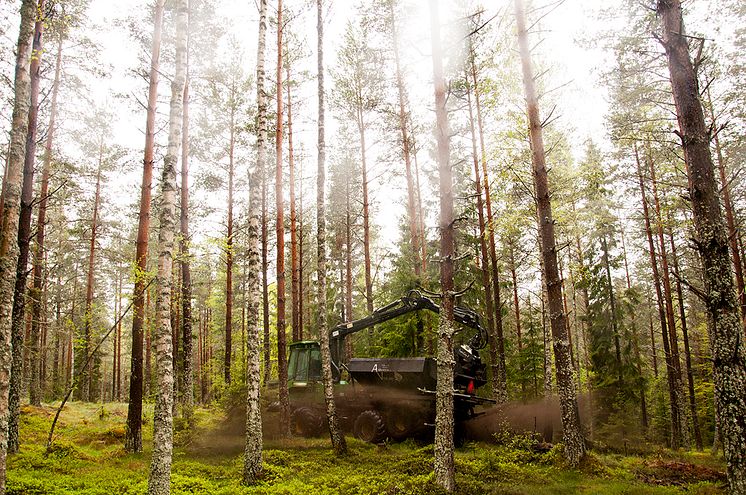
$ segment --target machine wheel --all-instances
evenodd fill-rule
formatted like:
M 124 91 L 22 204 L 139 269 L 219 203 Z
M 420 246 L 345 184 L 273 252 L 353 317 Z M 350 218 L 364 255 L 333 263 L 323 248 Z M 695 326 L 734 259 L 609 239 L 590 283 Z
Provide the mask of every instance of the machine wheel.
M 301 407 L 293 411 L 290 418 L 290 429 L 292 434 L 296 436 L 311 437 L 318 435 L 321 431 L 322 427 L 322 420 L 312 409 L 305 407 Z
M 415 419 L 411 411 L 404 409 L 391 409 L 387 412 L 386 419 L 386 428 L 391 437 L 395 440 L 403 440 L 412 434 L 415 429 Z
M 380 413 L 374 410 L 366 410 L 359 415 L 354 422 L 353 431 L 355 437 L 366 442 L 372 443 L 376 443 L 380 442 L 386 438 L 386 427 Z

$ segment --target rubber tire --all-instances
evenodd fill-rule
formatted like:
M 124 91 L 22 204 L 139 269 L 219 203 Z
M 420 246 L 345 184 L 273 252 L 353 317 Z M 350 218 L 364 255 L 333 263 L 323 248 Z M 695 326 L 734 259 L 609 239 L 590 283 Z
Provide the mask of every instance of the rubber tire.
M 306 407 L 302 407 L 292 411 L 290 419 L 290 431 L 294 436 L 309 437 L 317 436 L 321 432 L 322 426 L 322 419 L 312 410 Z
M 386 428 L 392 439 L 399 441 L 403 440 L 413 434 L 415 429 L 415 419 L 413 416 L 414 413 L 405 409 L 390 409 L 386 416 Z
M 353 426 L 353 433 L 355 437 L 369 443 L 380 443 L 386 438 L 387 434 L 385 424 L 379 412 L 374 410 L 365 410 L 356 419 Z

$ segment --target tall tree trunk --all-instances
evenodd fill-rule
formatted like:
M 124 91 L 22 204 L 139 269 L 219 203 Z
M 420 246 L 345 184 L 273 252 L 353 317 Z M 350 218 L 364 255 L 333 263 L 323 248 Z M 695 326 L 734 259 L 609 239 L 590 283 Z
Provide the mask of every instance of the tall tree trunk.
M 499 402 L 507 400 L 507 384 L 502 312 L 502 305 L 500 292 L 499 271 L 497 259 L 490 184 L 487 163 L 487 157 L 484 139 L 482 113 L 476 62 L 473 47 L 470 47 L 470 62 L 477 120 L 477 124 L 480 146 L 480 154 L 485 197 L 486 216 L 485 220 L 486 226 L 486 234 L 489 240 L 489 256 L 491 269 L 492 293 L 494 300 L 494 313 L 495 337 L 497 348 L 497 369 L 500 387 L 500 396 L 496 396 Z
M 233 309 L 233 280 L 234 250 L 233 245 L 234 241 L 233 222 L 234 165 L 235 125 L 235 108 L 232 104 L 230 112 L 229 125 L 230 125 L 228 179 L 227 227 L 226 250 L 226 290 L 225 313 L 225 339 L 223 369 L 224 381 L 226 385 L 230 385 L 231 381 L 232 343 Z M 231 98 L 235 100 L 235 81 L 231 87 Z
M 176 168 L 182 136 L 184 90 L 186 77 L 186 61 L 189 8 L 187 0 L 177 0 L 174 5 L 176 26 L 175 35 L 175 56 L 174 77 L 171 83 L 171 98 L 170 102 L 168 144 L 161 180 L 161 203 L 160 208 L 158 281 L 156 349 L 158 386 L 153 421 L 153 451 L 148 482 L 148 495 L 166 495 L 170 493 L 170 479 L 173 443 L 173 395 L 174 381 L 172 335 L 170 312 L 172 292 L 174 235 L 176 231 Z
M 666 51 L 687 171 L 698 248 L 701 255 L 705 288 L 705 307 L 708 313 L 708 324 L 711 341 L 716 410 L 726 458 L 728 480 L 731 494 L 746 494 L 746 358 L 743 345 L 739 345 L 743 338 L 743 326 L 739 317 L 738 304 L 733 283 L 727 236 L 720 206 L 709 144 L 709 133 L 705 124 L 697 83 L 697 77 L 689 56 L 687 40 L 684 34 L 681 6 L 679 0 L 658 0 L 657 9 L 662 21 L 663 33 L 662 42 Z
M 299 280 L 300 262 L 298 256 L 298 241 L 296 207 L 295 184 L 295 170 L 293 140 L 292 119 L 292 104 L 290 78 L 290 60 L 286 61 L 286 75 L 287 81 L 286 88 L 287 92 L 288 140 L 288 154 L 290 201 L 290 225 L 291 247 L 291 279 L 292 337 L 293 341 L 300 341 L 299 320 Z
M 648 160 L 655 210 L 655 215 L 657 227 L 658 243 L 662 271 L 661 275 L 668 328 L 668 337 L 670 341 L 670 364 L 673 375 L 678 411 L 678 416 L 680 424 L 681 442 L 682 446 L 688 447 L 689 443 L 688 427 L 686 417 L 686 403 L 683 393 L 683 389 L 680 357 L 673 305 L 673 300 L 670 279 L 670 271 L 663 230 L 663 222 L 661 212 L 661 206 L 657 190 L 657 182 L 654 163 L 648 148 Z
M 250 175 L 248 245 L 248 261 L 247 282 L 248 290 L 247 319 L 247 376 L 246 423 L 243 477 L 244 484 L 255 484 L 262 470 L 262 454 L 263 446 L 260 401 L 260 338 L 259 315 L 260 295 L 266 288 L 266 233 L 260 238 L 260 229 L 266 232 L 261 222 L 266 218 L 265 207 L 259 205 L 266 193 L 265 169 L 266 165 L 267 111 L 267 104 L 265 92 L 265 57 L 267 22 L 267 0 L 259 0 L 259 22 L 256 78 L 257 94 L 257 138 L 256 143 L 257 155 L 256 168 Z M 269 368 L 267 342 L 265 342 L 265 377 L 269 375 L 266 369 Z M 264 280 L 259 278 L 260 262 L 263 264 Z M 260 250 L 264 260 L 260 261 Z
M 405 166 L 405 171 L 407 186 L 407 217 L 410 234 L 414 265 L 414 272 L 417 278 L 421 278 L 422 270 L 420 255 L 420 233 L 417 224 L 417 217 L 415 209 L 415 189 L 412 169 L 409 133 L 405 103 L 406 95 L 400 63 L 399 40 L 394 9 L 396 0 L 388 0 L 388 11 L 389 15 L 387 20 L 390 24 L 392 35 L 392 44 L 394 55 L 398 104 L 398 122 L 401 135 L 401 145 Z M 351 321 L 350 316 L 347 321 Z
M 515 257 L 515 240 L 509 238 L 508 242 L 509 250 L 509 259 L 512 282 L 513 290 L 513 301 L 516 329 L 516 340 L 518 355 L 518 371 L 520 376 L 523 377 L 523 361 L 521 357 L 523 347 L 520 308 L 518 289 L 517 273 L 517 269 Z M 521 397 L 522 401 L 526 402 L 526 383 L 522 378 L 520 382 L 521 388 Z
M 117 358 L 116 362 L 115 399 L 117 402 L 121 401 L 121 375 L 122 353 L 122 323 L 120 318 L 117 319 L 117 328 L 116 332 L 117 338 L 117 353 L 116 351 Z M 119 270 L 119 288 L 117 293 L 117 297 L 120 316 L 121 318 L 122 307 L 123 279 L 122 272 Z
M 488 257 L 487 243 L 486 239 L 487 235 L 485 224 L 481 178 L 477 148 L 477 141 L 471 99 L 471 88 L 468 83 L 469 77 L 465 74 L 465 81 L 467 81 L 467 95 L 470 131 L 472 144 L 472 154 L 475 177 L 475 181 L 479 235 L 480 243 L 481 264 L 480 268 L 485 295 L 485 301 L 487 316 L 487 327 L 489 334 L 489 350 L 492 373 L 492 396 L 500 403 L 507 402 L 507 384 L 505 370 L 500 364 L 498 357 L 498 340 L 495 335 L 494 311 Z
M 38 334 L 38 330 L 43 318 L 42 312 L 44 301 L 42 291 L 45 250 L 45 241 L 47 202 L 49 179 L 51 168 L 51 158 L 56 117 L 62 62 L 62 47 L 63 37 L 60 36 L 57 44 L 54 79 L 51 98 L 49 123 L 46 137 L 37 221 L 36 246 L 33 273 L 34 286 L 33 295 L 32 344 L 34 344 L 34 335 Z M 32 348 L 32 368 L 30 390 L 30 402 L 35 405 L 40 405 L 42 384 L 38 371 L 40 367 L 38 351 Z M 41 26 L 39 32 L 39 49 L 34 48 L 35 52 L 41 53 Z M 34 71 L 34 65 L 32 61 L 32 78 Z M 40 59 L 42 54 L 35 58 Z
M 276 164 L 275 186 L 276 214 L 276 237 L 277 249 L 276 261 L 277 341 L 278 353 L 277 357 L 278 368 L 280 414 L 280 435 L 285 436 L 289 433 L 290 409 L 288 391 L 288 372 L 286 352 L 285 267 L 285 257 L 284 236 L 285 232 L 282 159 L 283 153 L 283 109 L 282 74 L 283 54 L 282 43 L 284 26 L 282 17 L 283 11 L 282 0 L 277 0 L 277 56 L 276 79 L 276 132 L 275 136 Z
M 268 256 L 268 235 L 267 170 L 256 172 L 261 178 L 261 256 L 262 284 L 262 307 L 263 329 L 263 352 L 264 372 L 262 380 L 263 386 L 267 386 L 271 376 L 272 367 L 271 362 L 270 318 L 269 315 L 269 293 L 268 270 L 269 263 Z
M 94 275 L 98 220 L 98 215 L 100 200 L 101 169 L 103 164 L 103 151 L 104 145 L 102 136 L 99 146 L 98 168 L 97 172 L 93 211 L 91 225 L 91 236 L 89 250 L 88 266 L 86 288 L 86 295 L 84 319 L 83 350 L 81 355 L 85 361 L 91 352 L 93 335 L 92 335 Z M 81 372 L 84 374 L 80 377 L 81 389 L 81 400 L 86 401 L 91 401 L 95 399 L 95 392 L 93 389 L 93 371 L 91 366 Z
M 152 348 L 153 324 L 152 326 L 153 316 L 151 310 L 151 288 L 147 288 L 146 293 L 145 320 L 144 322 L 145 330 L 145 334 L 144 338 L 145 342 L 145 366 L 144 379 L 145 383 L 144 390 L 145 394 L 149 396 L 152 394 L 152 365 L 151 354 Z
M 649 425 L 646 396 L 645 383 L 643 379 L 642 362 L 639 345 L 639 337 L 635 318 L 631 320 L 632 339 L 633 349 L 635 354 L 636 370 L 639 376 L 639 385 L 641 412 L 641 419 L 643 430 L 647 431 Z M 626 248 L 624 231 L 621 231 L 621 238 L 625 275 L 627 291 L 630 291 L 632 287 L 630 278 Z
M 160 51 L 165 0 L 155 0 L 154 27 L 152 47 L 146 122 L 144 155 L 135 261 L 137 266 L 134 285 L 130 381 L 125 443 L 125 450 L 132 452 L 142 452 L 142 410 L 143 388 L 143 326 L 145 318 L 145 288 L 148 282 L 147 267 L 148 241 L 149 234 L 155 133 L 155 116 L 157 103 Z
M 690 412 L 696 448 L 701 451 L 703 448 L 703 444 L 697 412 L 691 354 L 686 315 L 681 278 L 672 227 L 669 231 L 669 241 L 671 248 L 671 254 L 673 269 L 673 273 L 676 280 L 676 289 L 678 306 L 683 339 L 688 390 Z
M 346 189 L 345 193 L 345 321 L 350 322 L 354 320 L 352 296 L 353 286 L 352 261 L 352 231 L 350 183 L 350 174 L 348 170 L 345 175 L 345 185 Z M 344 336 L 344 362 L 347 363 L 352 356 L 353 352 L 351 336 Z
M 722 198 L 726 221 L 729 244 L 735 273 L 736 286 L 742 319 L 744 319 L 744 325 L 746 328 L 746 286 L 744 280 L 743 267 L 741 259 L 741 251 L 738 245 L 738 231 L 736 225 L 732 199 L 730 193 L 730 186 L 726 173 L 725 162 L 719 137 L 719 132 L 709 86 L 707 88 L 707 97 L 709 105 L 712 129 L 714 129 L 713 138 L 715 146 Z
M 191 34 L 187 33 L 186 73 L 183 97 L 181 167 L 180 211 L 181 291 L 182 315 L 182 334 L 183 346 L 182 359 L 183 383 L 181 400 L 183 407 L 183 414 L 188 423 L 192 421 L 194 404 L 193 349 L 192 324 L 192 294 L 189 219 L 189 80 L 189 53 Z
M 370 241 L 370 207 L 368 187 L 368 182 L 366 153 L 365 124 L 362 107 L 362 103 L 359 103 L 357 111 L 357 122 L 360 138 L 361 154 L 362 190 L 363 212 L 363 239 L 366 306 L 368 314 L 372 314 L 374 310 L 371 268 Z M 368 331 L 368 347 L 371 348 L 374 328 L 370 327 Z
M 323 47 L 324 40 L 323 31 L 324 23 L 322 5 L 324 0 L 317 0 L 317 72 L 318 124 L 317 145 L 318 149 L 317 182 L 317 268 L 318 290 L 317 294 L 318 318 L 318 327 L 322 364 L 322 375 L 325 401 L 329 431 L 333 449 L 337 456 L 347 455 L 347 444 L 337 414 L 334 396 L 331 356 L 327 320 L 326 287 L 327 268 L 326 243 L 325 190 L 325 109 Z
M 20 410 L 20 398 L 22 393 L 24 369 L 24 332 L 27 280 L 27 270 L 31 232 L 31 220 L 33 205 L 33 179 L 36 148 L 36 133 L 38 110 L 39 82 L 39 70 L 42 52 L 41 38 L 43 33 L 43 22 L 39 15 L 45 2 L 41 1 L 34 28 L 29 91 L 24 97 L 30 99 L 30 104 L 27 109 L 26 122 L 25 147 L 22 151 L 24 163 L 20 204 L 20 214 L 16 211 L 17 232 L 16 241 L 17 245 L 16 274 L 15 279 L 8 274 L 4 276 L 15 281 L 12 305 L 12 318 L 11 329 L 13 354 L 10 381 L 10 391 L 9 402 L 10 408 L 7 447 L 9 453 L 17 452 L 19 448 L 18 434 Z M 38 351 L 38 343 L 32 346 Z M 11 166 L 9 162 L 8 170 L 11 174 Z M 3 231 L 6 224 L 3 218 Z M 9 182 L 8 189 L 14 185 Z M 24 66 L 24 73 L 29 69 Z M 3 481 L 0 482 L 1 489 Z
M 574 381 L 574 373 L 571 362 L 566 320 L 562 305 L 561 283 L 559 279 L 554 231 L 543 140 L 541 122 L 530 57 L 523 0 L 515 0 L 515 6 L 524 85 L 527 103 L 535 190 L 537 201 L 537 218 L 540 226 L 539 232 L 546 283 L 554 350 L 557 381 L 562 413 L 563 437 L 565 444 L 565 456 L 570 465 L 575 466 L 585 457 L 585 445 L 581 432 Z
M 668 335 L 668 328 L 660 279 L 656 257 L 648 204 L 646 196 L 642 170 L 638 150 L 635 144 L 635 155 L 638 179 L 641 195 L 646 234 L 648 241 L 648 248 L 655 290 L 664 349 L 671 416 L 671 446 L 674 450 L 681 446 L 681 426 L 678 395 L 675 380 L 675 371 L 671 361 L 670 342 Z M 654 343 L 652 332 L 651 339 Z
M 421 247 L 421 257 L 422 269 L 423 285 L 427 277 L 427 240 L 425 232 L 425 222 L 422 204 L 422 192 L 420 182 L 419 168 L 418 163 L 416 149 L 413 158 L 414 158 L 415 174 L 415 181 L 417 196 L 417 211 L 419 227 L 419 236 Z M 415 148 L 414 141 L 411 147 Z
M 303 206 L 303 162 L 301 161 L 299 165 L 299 178 L 300 176 L 298 215 L 298 253 L 299 265 L 298 270 L 299 274 L 298 291 L 299 295 L 298 306 L 298 326 L 299 340 L 303 340 L 304 336 L 304 310 L 305 306 L 304 301 L 305 296 L 304 271 L 304 224 L 303 217 L 304 213 Z
M 455 292 L 454 283 L 454 261 L 455 255 L 453 189 L 453 174 L 450 162 L 450 132 L 446 104 L 446 84 L 443 72 L 439 11 L 438 0 L 430 0 L 430 20 L 435 108 L 436 119 L 437 161 L 438 166 L 440 215 L 439 221 L 440 237 L 440 277 L 442 300 L 439 320 L 437 346 L 437 370 L 434 469 L 436 483 L 447 492 L 454 492 L 455 486 L 454 443 L 454 414 L 453 379 L 454 371 L 453 348 Z
M 617 322 L 616 300 L 611 273 L 609 258 L 609 253 L 608 244 L 604 233 L 601 240 L 603 256 L 603 262 L 606 276 L 606 280 L 609 290 L 609 300 L 611 315 L 611 324 L 615 350 L 615 356 L 618 374 L 617 378 L 621 387 L 623 380 L 620 337 Z

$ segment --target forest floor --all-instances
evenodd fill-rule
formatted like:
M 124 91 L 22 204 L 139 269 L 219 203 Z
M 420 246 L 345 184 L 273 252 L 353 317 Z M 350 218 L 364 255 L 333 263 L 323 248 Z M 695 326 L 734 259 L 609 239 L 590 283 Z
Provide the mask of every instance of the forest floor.
M 348 437 L 350 455 L 335 459 L 327 439 L 266 440 L 264 447 L 264 478 L 259 486 L 241 487 L 243 439 L 239 421 L 226 420 L 221 411 L 200 409 L 196 412 L 197 426 L 192 434 L 180 431 L 177 419 L 172 476 L 172 494 L 439 494 L 432 475 L 432 446 L 423 446 L 410 442 L 378 446 L 363 443 Z M 681 494 L 725 494 L 725 480 L 722 461 L 708 454 L 662 450 L 647 456 L 593 453 L 581 469 L 570 469 L 563 465 L 561 453 L 557 447 L 546 453 L 536 453 L 525 447 L 525 442 L 517 441 L 507 445 L 470 442 L 456 451 L 456 481 L 458 494 Z M 152 419 L 144 427 L 145 453 L 128 455 L 122 447 L 127 410 L 126 404 L 92 404 L 70 403 L 61 414 L 52 453 L 45 455 L 45 443 L 55 410 L 50 404 L 40 408 L 24 406 L 21 419 L 21 452 L 8 457 L 8 495 L 61 494 L 146 494 L 152 434 Z M 146 418 L 153 418 L 151 406 L 146 409 Z

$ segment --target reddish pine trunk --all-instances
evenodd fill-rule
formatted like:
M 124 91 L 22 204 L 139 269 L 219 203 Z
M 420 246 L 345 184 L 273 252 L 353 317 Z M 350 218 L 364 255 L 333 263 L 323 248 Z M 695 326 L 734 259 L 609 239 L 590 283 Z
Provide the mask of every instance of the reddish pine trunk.
M 370 315 L 374 310 L 372 283 L 370 245 L 370 221 L 368 185 L 365 131 L 365 124 L 363 115 L 363 111 L 360 104 L 357 110 L 357 124 L 360 137 L 361 155 L 362 189 L 363 211 L 363 238 L 364 258 L 366 309 Z M 368 332 L 369 339 L 368 346 L 372 344 L 373 327 L 371 327 Z
M 719 174 L 723 206 L 725 211 L 726 222 L 730 249 L 735 273 L 736 286 L 742 318 L 746 329 L 746 286 L 744 280 L 743 268 L 741 260 L 740 250 L 738 244 L 738 231 L 736 227 L 735 217 L 733 209 L 733 203 L 730 194 L 730 186 L 727 178 L 725 166 L 725 161 L 723 157 L 717 124 L 709 87 L 708 85 L 707 94 L 711 114 L 712 126 L 716 130 L 713 135 Z
M 409 132 L 406 114 L 405 103 L 406 96 L 400 63 L 398 34 L 394 9 L 394 0 L 389 0 L 388 4 L 389 14 L 388 22 L 390 23 L 392 32 L 392 41 L 395 65 L 398 102 L 398 121 L 401 134 L 401 141 L 402 153 L 405 164 L 405 172 L 407 184 L 407 216 L 414 262 L 414 270 L 416 277 L 420 278 L 423 271 L 420 258 L 420 234 L 417 224 L 417 216 L 415 210 L 415 194 L 411 158 Z
M 231 108 L 229 124 L 230 126 L 229 149 L 228 184 L 227 225 L 226 254 L 226 270 L 225 335 L 224 358 L 223 367 L 224 381 L 226 385 L 230 385 L 231 381 L 232 337 L 233 313 L 232 315 L 233 303 L 233 267 L 234 263 L 233 256 L 233 210 L 234 164 L 235 124 L 235 111 L 233 105 Z M 232 96 L 235 96 L 235 87 L 232 85 Z
M 565 445 L 565 456 L 570 465 L 578 465 L 585 456 L 585 444 L 581 433 L 573 370 L 571 362 L 566 318 L 562 305 L 561 283 L 558 271 L 556 245 L 542 132 L 542 128 L 529 51 L 525 14 L 522 0 L 516 0 L 515 6 L 524 85 L 528 110 L 529 132 L 531 147 L 537 213 L 544 274 L 546 283 L 547 298 L 553 342 L 558 390 L 562 412 L 563 434 Z
M 470 55 L 471 61 L 471 74 L 474 87 L 475 101 L 480 148 L 482 172 L 485 196 L 487 234 L 489 238 L 489 249 L 494 302 L 494 317 L 498 356 L 498 371 L 503 395 L 507 398 L 507 387 L 502 311 L 502 305 L 500 293 L 499 272 L 497 260 L 495 236 L 493 224 L 493 216 L 489 176 L 487 165 L 487 158 L 484 137 L 480 95 L 476 65 L 473 50 Z
M 194 376 L 192 363 L 193 355 L 192 289 L 191 276 L 190 242 L 189 225 L 189 80 L 189 37 L 188 35 L 187 62 L 187 71 L 184 89 L 183 101 L 181 180 L 180 203 L 180 229 L 181 273 L 182 333 L 183 348 L 181 365 L 183 374 L 182 401 L 184 409 L 184 415 L 187 420 L 191 420 L 194 401 Z
M 285 231 L 284 216 L 283 175 L 282 167 L 283 139 L 282 59 L 283 55 L 282 46 L 283 27 L 282 10 L 282 0 L 278 0 L 277 35 L 276 100 L 276 173 L 275 177 L 276 195 L 276 231 L 277 253 L 276 261 L 277 295 L 277 330 L 279 395 L 280 407 L 280 431 L 282 436 L 286 436 L 289 429 L 290 411 L 287 380 L 288 374 L 286 353 L 285 292 L 285 258 L 284 235 Z
M 34 286 L 33 309 L 32 325 L 39 326 L 42 320 L 42 312 L 43 300 L 42 295 L 43 271 L 45 252 L 45 242 L 47 201 L 54 131 L 56 120 L 57 104 L 61 73 L 62 57 L 62 43 L 63 39 L 60 35 L 57 45 L 54 80 L 52 88 L 49 123 L 46 137 L 42 176 L 37 221 L 36 248 L 33 273 Z M 30 390 L 30 402 L 35 405 L 40 405 L 41 395 L 42 382 L 37 371 L 39 364 L 38 350 L 32 351 L 32 368 Z M 38 330 L 32 329 L 32 335 L 38 334 Z
M 643 209 L 643 214 L 648 242 L 649 252 L 653 278 L 653 284 L 655 288 L 665 356 L 669 397 L 671 412 L 671 447 L 675 449 L 679 448 L 681 444 L 680 416 L 678 396 L 675 384 L 675 370 L 671 360 L 670 343 L 668 335 L 668 329 L 663 297 L 655 252 L 655 247 L 642 172 L 637 148 L 635 145 L 635 155 L 637 166 L 637 171 Z M 651 341 L 655 342 L 653 336 L 651 332 Z
M 351 213 L 350 182 L 349 172 L 346 175 L 345 230 L 345 321 L 349 322 L 354 320 L 352 296 L 353 285 L 352 274 L 352 236 Z M 346 335 L 344 344 L 345 354 L 345 362 L 349 361 L 353 354 L 352 341 Z
M 661 213 L 661 207 L 657 190 L 657 181 L 653 161 L 648 148 L 648 160 L 655 210 L 655 216 L 657 225 L 658 243 L 662 273 L 663 291 L 668 328 L 668 337 L 670 341 L 670 364 L 673 377 L 676 396 L 678 402 L 681 442 L 684 446 L 688 446 L 688 429 L 683 408 L 685 404 L 683 393 L 680 357 L 673 305 L 673 300 L 670 279 L 670 271 L 663 230 L 663 223 Z
M 292 337 L 293 341 L 300 341 L 299 316 L 299 280 L 300 262 L 298 256 L 298 242 L 296 208 L 295 185 L 295 171 L 293 142 L 292 119 L 292 104 L 290 82 L 290 65 L 288 60 L 286 67 L 287 87 L 288 145 L 288 152 L 290 207 L 290 225 L 291 247 L 291 279 Z
M 304 288 L 304 247 L 303 212 L 303 172 L 302 161 L 299 168 L 300 184 L 299 189 L 298 222 L 298 311 L 298 340 L 303 340 L 304 336 L 303 328 L 304 322 L 304 299 L 305 295 Z
M 744 330 L 732 277 L 726 230 L 721 211 L 709 144 L 710 132 L 705 124 L 695 70 L 690 58 L 679 0 L 658 0 L 657 11 L 661 18 L 663 31 L 662 40 L 667 55 L 673 96 L 685 160 L 697 242 L 702 261 L 705 303 L 707 313 L 713 363 L 713 378 L 715 389 L 716 416 L 724 446 L 730 494 L 746 494 L 746 389 L 746 359 L 743 346 Z
M 130 389 L 125 444 L 125 449 L 130 452 L 142 452 L 142 413 L 143 385 L 143 326 L 145 318 L 145 289 L 147 282 L 147 260 L 150 217 L 154 152 L 155 126 L 155 116 L 157 103 L 159 70 L 160 48 L 165 0 L 156 0 L 155 5 L 153 36 L 146 122 L 144 156 L 135 262 L 137 266 L 133 299 L 133 312 Z
M 697 413 L 691 354 L 686 315 L 681 278 L 674 239 L 672 227 L 669 231 L 669 240 L 671 248 L 671 253 L 674 277 L 676 278 L 676 292 L 682 332 L 684 348 L 687 379 L 690 411 L 695 439 L 695 444 L 698 450 L 703 450 L 703 443 Z M 669 224 L 671 224 L 669 216 Z
M 421 247 L 421 255 L 420 257 L 422 265 L 422 269 L 421 271 L 423 279 L 423 284 L 427 276 L 427 239 L 425 233 L 425 225 L 424 214 L 422 204 L 422 195 L 420 183 L 419 167 L 418 164 L 416 150 L 414 154 L 415 177 L 417 196 L 417 210 L 419 222 L 419 236 Z
M 473 115 L 471 96 L 471 89 L 467 83 L 467 93 L 469 121 L 472 145 L 472 154 L 475 177 L 475 183 L 480 244 L 482 281 L 485 294 L 485 300 L 487 315 L 487 329 L 489 333 L 489 350 L 492 373 L 492 396 L 500 403 L 507 401 L 507 383 L 505 369 L 498 358 L 498 345 L 500 341 L 495 334 L 495 322 L 493 316 L 494 312 L 490 280 L 484 211 L 479 161 L 477 153 L 477 141 Z M 468 82 L 468 75 L 464 78 Z

